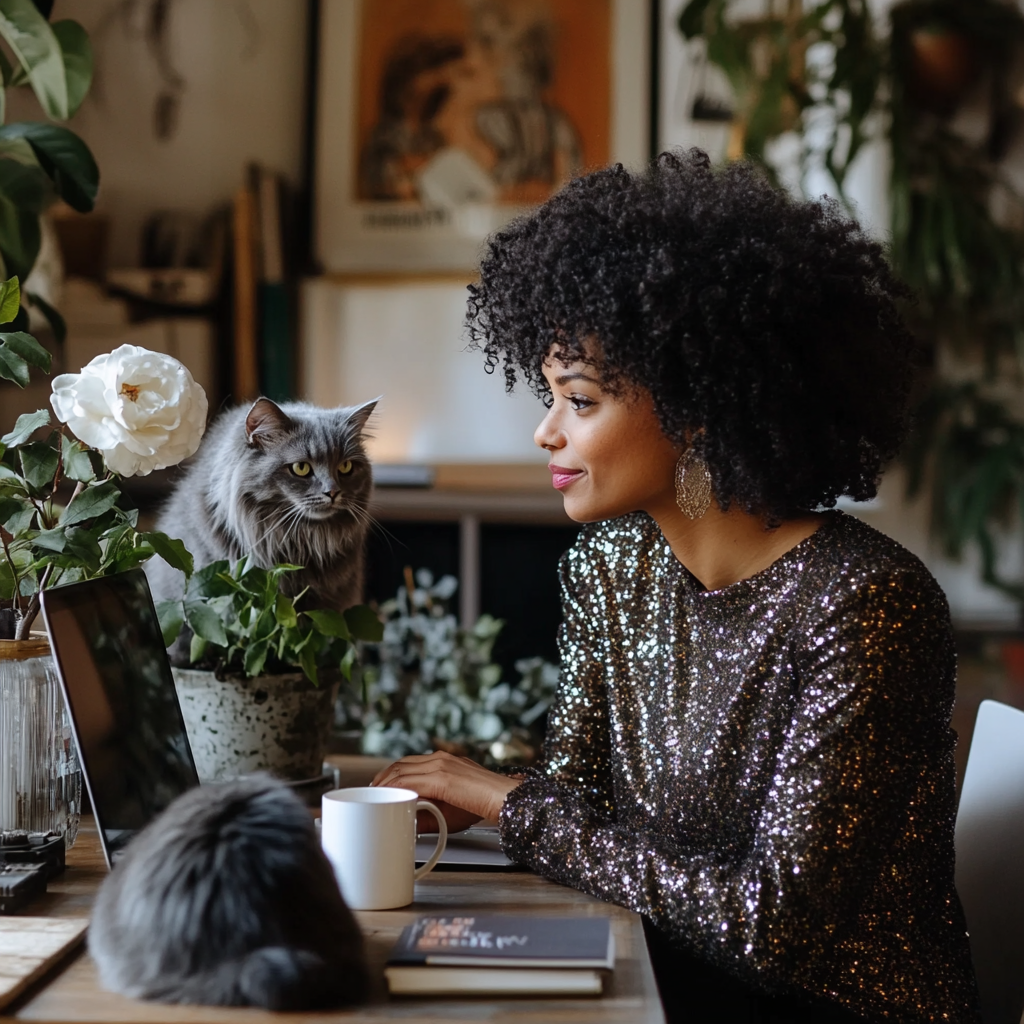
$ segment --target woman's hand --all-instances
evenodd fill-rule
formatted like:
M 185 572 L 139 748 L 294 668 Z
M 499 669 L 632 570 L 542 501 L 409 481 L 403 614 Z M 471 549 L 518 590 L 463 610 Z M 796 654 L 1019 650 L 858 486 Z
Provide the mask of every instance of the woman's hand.
M 380 771 L 371 784 L 413 790 L 420 796 L 436 804 L 444 816 L 450 831 L 459 831 L 484 818 L 496 821 L 506 796 L 523 780 L 497 774 L 464 757 L 457 757 L 442 751 L 424 755 L 410 755 Z M 437 831 L 437 826 L 431 814 L 420 813 L 427 828 L 419 831 Z

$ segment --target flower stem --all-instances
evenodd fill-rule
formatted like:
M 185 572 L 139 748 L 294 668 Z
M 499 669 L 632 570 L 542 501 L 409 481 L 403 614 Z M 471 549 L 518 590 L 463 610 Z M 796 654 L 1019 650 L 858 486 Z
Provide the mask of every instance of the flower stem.
M 54 569 L 52 562 L 44 570 L 37 591 L 33 594 L 27 610 L 18 625 L 15 640 L 22 640 L 28 639 L 31 624 L 40 609 L 40 594 L 47 586 Z

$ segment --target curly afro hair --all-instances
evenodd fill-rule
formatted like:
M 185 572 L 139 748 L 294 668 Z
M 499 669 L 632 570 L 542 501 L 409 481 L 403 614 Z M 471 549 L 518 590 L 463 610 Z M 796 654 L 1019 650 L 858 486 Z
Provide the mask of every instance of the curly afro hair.
M 521 375 L 537 394 L 550 400 L 541 365 L 555 345 L 561 362 L 595 362 L 612 393 L 646 388 L 665 434 L 681 446 L 691 442 L 707 462 L 719 506 L 737 506 L 774 523 L 813 509 L 833 506 L 842 494 L 861 501 L 875 496 L 880 474 L 903 440 L 918 350 L 896 307 L 910 293 L 892 274 L 882 249 L 830 200 L 803 203 L 772 187 L 760 172 L 744 163 L 713 170 L 705 153 L 664 154 L 640 175 L 616 166 L 574 180 L 537 210 L 490 238 L 478 285 L 471 286 L 467 322 L 472 347 L 484 352 L 489 373 L 502 365 L 509 391 Z

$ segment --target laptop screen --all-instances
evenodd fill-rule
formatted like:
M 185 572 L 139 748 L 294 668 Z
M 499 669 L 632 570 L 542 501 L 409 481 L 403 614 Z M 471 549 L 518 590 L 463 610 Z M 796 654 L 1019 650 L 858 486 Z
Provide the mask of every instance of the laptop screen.
M 108 860 L 137 832 L 157 816 L 176 797 L 199 783 L 147 579 L 141 568 L 135 570 L 43 592 L 42 604 L 55 660 L 71 716 L 93 809 Z

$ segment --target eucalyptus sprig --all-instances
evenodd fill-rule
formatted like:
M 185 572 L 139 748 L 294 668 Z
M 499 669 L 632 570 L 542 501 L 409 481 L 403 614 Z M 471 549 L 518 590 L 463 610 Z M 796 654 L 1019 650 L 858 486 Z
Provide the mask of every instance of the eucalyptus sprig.
M 192 634 L 189 659 L 193 667 L 210 669 L 221 675 L 234 672 L 249 677 L 301 669 L 314 685 L 319 685 L 319 669 L 336 669 L 349 679 L 356 658 L 358 641 L 380 641 L 384 629 L 375 611 L 363 604 L 344 611 L 299 608 L 306 590 L 291 598 L 280 590 L 284 577 L 302 567 L 284 563 L 265 570 L 243 557 L 233 567 L 225 560 L 214 562 L 195 572 L 189 580 L 182 600 L 158 602 L 157 609 L 166 645 L 173 645 L 186 625 Z

